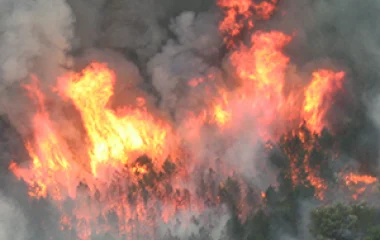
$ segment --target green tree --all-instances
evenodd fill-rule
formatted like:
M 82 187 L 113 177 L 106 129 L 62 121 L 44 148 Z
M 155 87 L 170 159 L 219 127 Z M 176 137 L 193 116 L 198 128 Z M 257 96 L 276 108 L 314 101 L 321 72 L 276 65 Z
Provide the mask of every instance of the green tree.
M 341 203 L 334 204 L 336 205 L 317 208 L 311 212 L 311 221 L 310 230 L 311 234 L 318 239 L 333 239 L 337 240 L 360 239 L 365 235 L 370 232 L 371 227 L 373 227 L 376 222 L 376 209 L 370 207 L 365 204 L 361 204 L 345 205 Z
M 363 240 L 380 240 L 380 225 L 374 227 L 372 227 L 364 238 Z

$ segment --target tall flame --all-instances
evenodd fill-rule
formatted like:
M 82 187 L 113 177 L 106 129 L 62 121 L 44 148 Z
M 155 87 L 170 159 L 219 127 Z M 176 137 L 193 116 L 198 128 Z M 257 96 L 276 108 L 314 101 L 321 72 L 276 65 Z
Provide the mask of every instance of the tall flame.
M 75 177 L 75 173 L 72 164 L 70 163 L 71 155 L 68 147 L 63 140 L 57 133 L 48 113 L 45 106 L 45 98 L 43 94 L 38 88 L 38 79 L 32 76 L 33 82 L 25 87 L 29 92 L 31 97 L 33 97 L 37 105 L 38 111 L 34 116 L 32 121 L 34 134 L 34 139 L 26 142 L 25 146 L 29 153 L 32 160 L 32 165 L 30 169 L 24 169 L 18 168 L 16 164 L 12 163 L 10 168 L 19 178 L 23 178 L 30 186 L 30 195 L 38 198 L 47 196 L 49 190 L 56 192 L 57 198 L 61 198 L 63 194 L 73 196 L 75 195 L 73 188 L 75 188 L 76 184 L 72 182 Z M 64 185 L 68 188 L 57 188 L 57 185 Z
M 344 73 L 321 68 L 313 73 L 310 83 L 302 87 L 294 87 L 290 83 L 294 79 L 289 79 L 290 59 L 283 51 L 293 37 L 279 31 L 257 31 L 252 34 L 248 44 L 235 40 L 247 29 L 254 28 L 254 21 L 269 19 L 276 9 L 277 0 L 260 1 L 244 0 L 218 0 L 218 5 L 223 9 L 224 17 L 219 26 L 220 31 L 230 51 L 227 60 L 232 70 L 226 78 L 216 82 L 216 76 L 209 76 L 213 81 L 204 78 L 188 79 L 189 89 L 203 89 L 205 103 L 193 111 L 187 111 L 183 121 L 174 125 L 156 109 L 148 108 L 145 98 L 138 98 L 134 104 L 116 108 L 112 107 L 114 90 L 117 79 L 116 74 L 103 63 L 93 63 L 79 73 L 69 73 L 59 78 L 55 91 L 82 118 L 73 126 L 84 131 L 73 144 L 66 136 L 66 125 L 56 121 L 53 114 L 46 106 L 46 95 L 39 89 L 37 77 L 33 77 L 31 84 L 25 87 L 35 103 L 36 111 L 32 120 L 33 137 L 26 139 L 25 146 L 32 160 L 27 168 L 12 162 L 9 168 L 17 177 L 24 180 L 29 186 L 29 196 L 36 198 L 52 198 L 62 212 L 61 222 L 64 229 L 71 229 L 70 223 L 74 221 L 78 225 L 80 239 L 89 239 L 93 226 L 98 227 L 100 217 L 107 222 L 109 213 L 116 213 L 119 234 L 130 233 L 132 237 L 127 239 L 139 238 L 142 231 L 145 236 L 154 236 L 156 217 L 168 223 L 175 214 L 188 210 L 202 212 L 207 204 L 216 204 L 233 199 L 238 202 L 235 207 L 243 220 L 252 208 L 245 201 L 252 198 L 250 188 L 236 172 L 245 166 L 232 165 L 231 160 L 237 156 L 225 150 L 241 135 L 248 136 L 244 141 L 253 145 L 260 141 L 274 143 L 269 148 L 281 142 L 295 140 L 296 150 L 289 146 L 282 149 L 290 161 L 290 177 L 293 185 L 308 184 L 315 188 L 315 196 L 322 200 L 327 189 L 327 183 L 320 175 L 320 166 L 312 165 L 311 160 L 318 136 L 328 125 L 327 117 L 334 94 L 344 90 Z M 349 175 L 345 179 L 348 186 L 359 183 L 373 184 L 377 178 Z M 201 144 L 213 144 L 218 145 L 212 154 L 203 154 Z M 265 201 L 270 196 L 259 190 L 257 194 L 258 201 Z M 68 210 L 63 203 L 69 198 L 74 200 L 74 206 Z M 193 182 L 202 183 L 202 192 L 194 188 Z M 212 136 L 206 139 L 200 139 L 204 130 Z M 239 190 L 228 196 L 230 190 L 237 188 L 234 184 L 239 184 Z M 219 82 L 231 82 L 233 87 L 229 88 Z M 111 228 L 105 223 L 107 231 Z M 296 151 L 301 147 L 302 153 Z
M 310 84 L 305 91 L 305 100 L 303 109 L 305 118 L 309 128 L 316 133 L 320 133 L 324 126 L 326 125 L 324 121 L 326 113 L 328 107 L 331 103 L 335 93 L 343 89 L 343 79 L 346 73 L 342 72 L 335 72 L 328 70 L 323 69 L 313 73 L 313 78 Z
M 59 90 L 63 96 L 72 100 L 82 117 L 84 126 L 87 131 L 91 149 L 89 153 L 92 172 L 96 177 L 99 170 L 99 165 L 109 165 L 117 168 L 127 163 L 132 159 L 144 154 L 158 161 L 157 166 L 161 165 L 166 156 L 169 154 L 168 147 L 168 138 L 170 133 L 170 129 L 169 125 L 157 119 L 148 113 L 145 106 L 133 109 L 126 107 L 121 109 L 113 110 L 106 106 L 113 94 L 113 86 L 115 82 L 115 74 L 103 64 L 94 63 L 87 68 L 80 74 L 71 74 L 60 79 Z

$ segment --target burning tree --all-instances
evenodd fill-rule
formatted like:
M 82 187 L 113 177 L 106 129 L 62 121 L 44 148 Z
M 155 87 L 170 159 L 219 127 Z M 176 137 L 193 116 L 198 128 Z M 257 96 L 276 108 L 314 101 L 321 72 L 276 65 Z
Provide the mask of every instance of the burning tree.
M 32 117 L 26 124 L 31 132 L 22 136 L 30 160 L 26 162 L 14 161 L 9 165 L 9 170 L 27 185 L 29 197 L 39 202 L 48 201 L 59 211 L 60 228 L 69 238 L 82 239 L 179 239 L 178 234 L 187 239 L 273 239 L 278 228 L 292 236 L 297 236 L 300 231 L 298 223 L 303 211 L 299 203 L 305 201 L 321 204 L 330 201 L 329 197 L 335 190 L 355 200 L 367 193 L 374 194 L 378 182 L 377 175 L 336 166 L 337 159 L 344 151 L 345 127 L 341 119 L 333 119 L 341 97 L 350 94 L 349 75 L 336 67 L 317 66 L 307 71 L 299 71 L 286 49 L 292 42 L 297 33 L 289 34 L 276 29 L 256 29 L 256 25 L 275 16 L 279 1 L 217 0 L 217 6 L 221 8 L 222 17 L 218 26 L 223 50 L 216 48 L 224 58 L 221 65 L 201 69 L 202 74 L 186 75 L 179 70 L 181 83 L 168 83 L 163 102 L 154 105 L 151 96 L 132 83 L 124 89 L 119 89 L 120 78 L 112 64 L 94 60 L 78 71 L 67 71 L 57 78 L 53 87 L 47 89 L 37 75 L 30 75 L 31 83 L 21 85 L 32 101 Z M 343 239 L 348 235 L 362 238 L 366 233 L 369 239 L 377 237 L 378 229 L 370 231 L 368 221 L 375 219 L 371 214 L 374 210 L 363 205 L 325 207 L 311 212 L 311 232 L 315 237 Z M 156 61 L 163 61 L 165 54 L 176 56 L 183 51 L 197 58 L 189 68 L 203 66 L 206 61 L 198 49 L 194 50 L 188 39 L 179 37 L 178 42 L 185 42 L 185 47 L 174 41 L 162 49 L 163 56 L 158 55 Z M 192 25 L 187 22 L 195 17 L 188 13 L 178 25 L 191 29 Z M 150 71 L 167 78 L 171 81 L 173 77 L 159 67 Z M 64 106 L 68 114 L 64 114 L 51 105 L 51 101 Z M 197 41 L 195 30 L 189 38 Z M 198 40 L 207 43 L 208 38 Z

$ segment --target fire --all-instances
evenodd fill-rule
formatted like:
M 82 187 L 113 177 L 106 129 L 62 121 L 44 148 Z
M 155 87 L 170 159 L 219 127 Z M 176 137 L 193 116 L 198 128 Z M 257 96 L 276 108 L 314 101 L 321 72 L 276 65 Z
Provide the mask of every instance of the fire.
M 291 41 L 291 37 L 286 35 L 281 32 L 271 31 L 273 32 L 257 32 L 251 36 L 251 41 L 252 45 L 249 49 L 243 46 L 241 50 L 233 52 L 230 58 L 232 63 L 236 68 L 237 73 L 241 79 L 243 87 L 245 87 L 247 91 L 252 91 L 263 94 L 265 98 L 269 98 L 274 97 L 282 93 L 283 83 L 284 85 L 285 70 L 290 59 L 280 51 Z M 247 89 L 248 87 L 252 87 L 252 89 Z
M 215 102 L 213 106 L 213 112 L 210 123 L 215 123 L 222 129 L 224 129 L 232 120 L 232 113 L 230 109 L 229 110 L 230 101 L 230 97 L 228 92 L 221 90 L 219 92 L 220 98 L 215 99 Z
M 34 140 L 26 142 L 25 146 L 29 153 L 32 160 L 32 165 L 30 170 L 18 168 L 18 166 L 14 163 L 11 164 L 10 169 L 17 176 L 21 178 L 31 186 L 30 195 L 37 198 L 46 197 L 49 191 L 55 191 L 57 199 L 62 197 L 59 187 L 57 192 L 57 186 L 63 184 L 68 186 L 66 194 L 73 196 L 73 188 L 71 184 L 72 176 L 75 172 L 71 163 L 70 164 L 71 154 L 68 147 L 63 140 L 57 133 L 44 104 L 45 101 L 43 93 L 37 88 L 38 81 L 34 76 L 32 84 L 25 87 L 34 98 L 38 108 L 38 111 L 35 115 L 32 121 L 34 133 L 35 133 Z
M 364 184 L 368 184 L 366 185 L 372 184 L 378 181 L 376 177 L 365 175 L 359 175 L 352 173 L 350 173 L 344 177 L 345 181 L 347 185 L 363 183 Z
M 320 166 L 312 166 L 310 160 L 312 156 L 313 152 L 318 145 L 316 143 L 316 136 L 309 131 L 303 124 L 299 129 L 294 130 L 287 134 L 282 141 L 284 145 L 284 151 L 290 161 L 289 177 L 293 183 L 293 187 L 302 186 L 300 185 L 311 186 L 314 188 L 314 196 L 319 199 L 323 200 L 325 196 L 325 193 L 328 188 L 327 182 L 320 176 Z
M 312 186 L 316 197 L 323 201 L 328 184 L 320 175 L 320 166 L 311 165 L 312 152 L 318 147 L 317 138 L 323 128 L 328 127 L 326 116 L 335 93 L 343 90 L 344 73 L 324 69 L 315 71 L 309 84 L 304 87 L 292 87 L 288 78 L 290 59 L 283 51 L 293 37 L 279 31 L 255 31 L 247 44 L 235 40 L 244 30 L 253 28 L 255 20 L 268 20 L 276 11 L 277 0 L 264 1 L 240 0 L 218 0 L 218 5 L 223 9 L 225 17 L 218 26 L 228 47 L 234 46 L 226 57 L 233 72 L 220 82 L 232 82 L 233 88 L 218 83 L 216 75 L 187 80 L 188 88 L 205 90 L 205 102 L 195 111 L 186 110 L 183 122 L 176 124 L 157 109 L 147 107 L 147 99 L 139 97 L 130 105 L 116 108 L 112 106 L 117 75 L 103 63 L 93 63 L 79 73 L 71 72 L 58 79 L 55 93 L 78 113 L 81 119 L 73 124 L 75 129 L 82 129 L 83 133 L 74 144 L 65 136 L 66 125 L 56 120 L 53 115 L 46 107 L 45 93 L 39 89 L 37 78 L 33 77 L 33 82 L 25 87 L 36 104 L 36 112 L 32 121 L 33 138 L 26 138 L 25 146 L 31 158 L 30 166 L 24 167 L 12 162 L 9 168 L 19 179 L 23 179 L 30 187 L 29 195 L 34 198 L 52 198 L 62 212 L 61 222 L 64 229 L 71 229 L 70 223 L 75 222 L 80 230 L 77 236 L 81 239 L 89 239 L 92 227 L 110 230 L 107 217 L 111 213 L 116 215 L 119 234 L 131 234 L 129 239 L 140 238 L 140 233 L 144 231 L 144 236 L 154 236 L 155 225 L 158 218 L 166 223 L 179 212 L 202 212 L 207 204 L 216 205 L 233 200 L 237 201 L 236 207 L 242 220 L 253 207 L 246 204 L 247 199 L 253 199 L 252 192 L 233 166 L 227 156 L 226 149 L 241 135 L 248 135 L 246 142 L 253 145 L 259 141 L 272 143 L 265 144 L 268 152 L 284 142 L 292 143 L 282 149 L 290 161 L 289 177 L 294 187 L 302 184 Z M 347 185 L 362 183 L 371 185 L 378 180 L 367 176 L 348 175 L 345 179 Z M 206 141 L 217 142 L 217 153 L 205 154 L 199 150 Z M 212 133 L 210 139 L 199 139 L 205 129 Z M 64 202 L 69 198 L 74 202 L 73 207 L 66 210 Z M 193 175 L 206 169 L 211 169 L 198 180 Z M 265 192 L 259 192 L 256 197 L 262 202 L 268 197 Z M 192 186 L 193 182 L 202 183 L 202 192 Z M 105 224 L 99 224 L 98 218 L 104 220 Z M 240 190 L 231 194 L 234 189 Z
M 291 37 L 283 33 L 277 31 L 265 32 L 258 31 L 251 36 L 251 45 L 241 45 L 240 48 L 233 51 L 229 57 L 229 61 L 235 72 L 234 80 L 237 87 L 232 91 L 223 88 L 217 87 L 216 93 L 209 97 L 210 101 L 206 105 L 208 106 L 198 114 L 190 113 L 188 119 L 189 125 L 196 126 L 207 124 L 215 124 L 222 130 L 236 131 L 230 123 L 240 121 L 246 118 L 251 119 L 259 130 L 262 137 L 266 139 L 277 137 L 281 134 L 283 129 L 276 129 L 277 134 L 273 134 L 270 129 L 274 127 L 280 121 L 286 118 L 284 111 L 288 102 L 284 94 L 284 87 L 286 83 L 286 72 L 290 59 L 282 53 L 283 48 L 291 41 Z M 188 85 L 194 88 L 202 84 L 211 84 L 203 79 L 190 79 Z M 193 129 L 196 133 L 202 127 L 194 127 Z
M 130 182 L 124 185 L 132 184 L 138 181 L 138 176 L 152 171 L 152 167 L 159 171 L 170 154 L 175 154 L 169 150 L 171 145 L 170 138 L 171 130 L 169 124 L 150 114 L 144 104 L 144 99 L 135 99 L 138 103 L 135 108 L 129 107 L 113 110 L 107 106 L 113 93 L 113 86 L 115 82 L 115 74 L 103 64 L 93 63 L 81 73 L 71 73 L 58 80 L 58 91 L 65 100 L 72 102 L 81 115 L 83 125 L 86 131 L 87 137 L 83 141 L 83 146 L 75 146 L 79 148 L 83 148 L 88 152 L 83 155 L 77 154 L 79 149 L 74 149 L 63 136 L 64 129 L 60 128 L 52 122 L 51 117 L 45 106 L 45 97 L 38 87 L 36 77 L 34 82 L 26 87 L 29 95 L 33 96 L 37 105 L 37 111 L 32 121 L 34 136 L 24 144 L 32 160 L 29 167 L 25 168 L 12 163 L 9 168 L 19 179 L 23 179 L 30 187 L 29 195 L 34 198 L 47 197 L 56 200 L 60 209 L 61 204 L 66 198 L 77 199 L 78 208 L 72 209 L 72 213 L 80 226 L 81 231 L 77 234 L 82 239 L 87 239 L 90 233 L 89 224 L 95 219 L 90 216 L 104 214 L 103 212 L 115 211 L 120 219 L 125 219 L 133 218 L 133 214 L 142 215 L 147 214 L 142 206 L 138 206 L 137 212 L 131 213 L 123 196 L 120 203 L 114 203 L 117 199 L 111 200 L 108 191 L 114 192 L 112 187 L 106 191 L 104 186 L 112 186 L 116 172 L 124 172 L 125 167 L 130 168 L 131 174 L 124 175 Z M 93 198 L 98 200 L 107 201 L 104 209 L 97 209 L 96 204 L 90 204 L 80 201 L 82 192 L 78 193 L 78 186 L 85 186 L 87 193 Z M 145 154 L 154 161 L 149 171 L 146 163 L 135 163 L 135 159 Z M 63 215 L 62 224 L 66 229 L 70 217 Z
M 305 91 L 305 100 L 303 109 L 305 118 L 309 128 L 316 133 L 320 133 L 325 125 L 324 118 L 328 109 L 328 107 L 331 103 L 334 95 L 337 91 L 341 91 L 343 87 L 343 79 L 346 73 L 342 72 L 335 72 L 328 70 L 323 69 L 313 73 L 313 78 L 310 84 Z
M 107 105 L 113 94 L 113 86 L 115 82 L 115 78 L 114 73 L 103 65 L 95 63 L 84 70 L 82 74 L 71 74 L 59 80 L 59 90 L 62 95 L 72 101 L 81 114 L 84 126 L 87 131 L 90 144 L 90 148 L 89 155 L 91 159 L 91 165 L 92 173 L 97 176 L 100 165 L 108 165 L 117 168 L 127 163 L 132 159 L 144 154 L 158 161 L 164 159 L 168 155 L 167 142 L 170 131 L 170 127 L 165 123 L 153 118 L 144 106 L 135 109 L 125 108 L 114 110 L 108 108 Z M 163 162 L 157 162 L 157 167 Z
M 217 105 L 216 107 L 215 105 L 215 119 L 218 125 L 222 126 L 226 124 L 230 119 L 231 118 L 231 114 L 228 111 L 224 110 L 222 106 L 221 105 Z
M 264 1 L 257 3 L 251 0 L 218 0 L 217 5 L 223 9 L 225 17 L 220 23 L 219 28 L 220 32 L 225 35 L 224 39 L 228 47 L 235 46 L 234 38 L 241 34 L 244 28 L 250 29 L 254 27 L 254 18 L 259 19 L 268 20 L 276 9 L 276 5 L 278 0 Z
M 343 180 L 346 185 L 348 189 L 354 192 L 352 196 L 352 198 L 356 200 L 359 196 L 363 194 L 367 189 L 371 189 L 371 187 L 374 187 L 374 184 L 378 183 L 378 179 L 375 177 L 368 175 L 363 175 L 357 174 L 350 172 L 350 173 L 343 175 Z
M 59 79 L 59 91 L 66 99 L 72 101 L 81 115 L 88 137 L 86 141 L 89 159 L 85 160 L 81 159 L 80 162 L 88 162 L 91 168 L 91 173 L 94 177 L 98 176 L 100 169 L 106 170 L 109 168 L 120 169 L 132 160 L 144 154 L 156 160 L 156 166 L 160 166 L 169 154 L 168 146 L 170 146 L 168 139 L 171 130 L 169 125 L 149 114 L 144 106 L 135 109 L 127 108 L 112 110 L 107 105 L 113 93 L 113 85 L 115 81 L 114 73 L 103 64 L 93 63 L 80 74 L 73 73 Z M 31 172 L 25 172 L 12 164 L 12 169 L 21 177 L 28 182 L 32 183 L 45 191 L 33 193 L 39 196 L 46 196 L 46 182 L 54 188 L 56 184 L 64 184 L 71 179 L 77 179 L 75 171 L 77 161 L 59 132 L 51 122 L 49 115 L 44 106 L 43 94 L 35 84 L 27 87 L 30 94 L 34 94 L 37 99 L 39 110 L 34 117 L 33 122 L 35 136 L 32 142 L 27 142 L 26 147 L 33 161 L 33 179 L 29 176 Z M 71 197 L 75 190 L 71 189 Z
M 291 37 L 279 32 L 274 31 L 270 32 L 259 32 L 252 35 L 251 41 L 252 45 L 251 47 L 242 46 L 240 50 L 232 53 L 230 57 L 230 61 L 235 68 L 240 83 L 240 87 L 237 91 L 239 101 L 248 103 L 250 113 L 253 115 L 257 122 L 258 126 L 264 130 L 261 134 L 266 137 L 270 135 L 267 131 L 269 127 L 276 124 L 276 119 L 281 118 L 281 114 L 285 101 L 283 90 L 285 82 L 285 72 L 290 59 L 282 53 L 282 49 L 291 41 Z
M 265 192 L 261 192 L 261 196 L 264 200 L 266 197 L 266 193 Z

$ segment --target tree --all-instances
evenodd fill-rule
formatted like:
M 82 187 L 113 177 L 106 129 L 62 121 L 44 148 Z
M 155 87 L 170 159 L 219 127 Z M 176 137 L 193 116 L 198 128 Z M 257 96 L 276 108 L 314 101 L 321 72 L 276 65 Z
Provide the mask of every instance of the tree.
M 376 209 L 370 207 L 365 204 L 361 204 L 345 205 L 341 203 L 334 204 L 336 205 L 317 208 L 310 213 L 311 220 L 310 231 L 312 235 L 318 239 L 330 239 L 341 240 L 360 239 L 367 234 L 371 233 L 370 230 L 376 222 Z M 373 236 L 377 236 L 377 232 L 375 231 Z M 367 236 L 371 237 L 371 234 Z M 374 238 L 368 238 L 372 240 Z
M 369 231 L 367 235 L 365 236 L 363 240 L 380 240 L 380 225 L 373 227 L 369 230 Z

